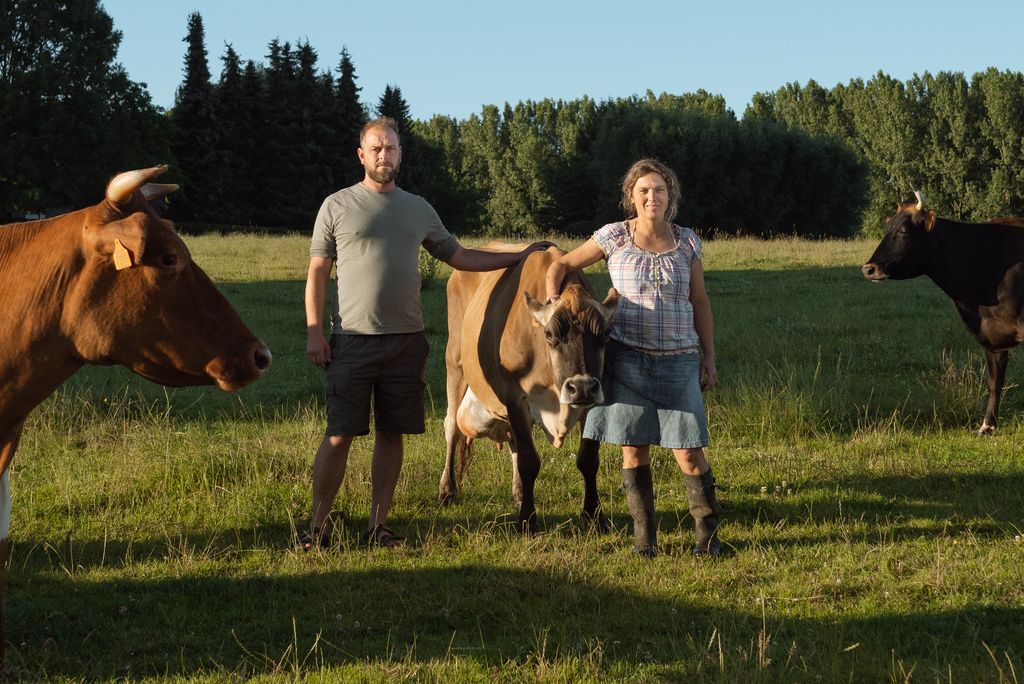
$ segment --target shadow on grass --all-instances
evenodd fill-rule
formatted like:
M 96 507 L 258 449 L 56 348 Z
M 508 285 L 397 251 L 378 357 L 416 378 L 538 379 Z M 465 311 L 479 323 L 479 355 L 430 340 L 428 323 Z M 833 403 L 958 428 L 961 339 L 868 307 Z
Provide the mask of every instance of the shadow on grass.
M 438 663 L 454 658 L 473 660 L 485 669 L 511 662 L 529 667 L 560 659 L 576 659 L 592 666 L 595 674 L 615 665 L 654 664 L 666 674 L 716 670 L 720 658 L 734 673 L 758 669 L 757 644 L 761 642 L 767 670 L 808 674 L 846 672 L 877 677 L 897 657 L 935 672 L 975 671 L 984 658 L 984 646 L 1019 660 L 1019 630 L 1024 608 L 972 607 L 932 612 L 824 619 L 763 616 L 760 610 L 727 609 L 690 595 L 685 586 L 689 563 L 680 563 L 679 598 L 655 598 L 640 589 L 623 589 L 552 569 L 512 569 L 471 564 L 455 567 L 415 569 L 394 568 L 312 571 L 272 577 L 145 579 L 79 582 L 57 572 L 31 580 L 31 603 L 17 590 L 8 613 L 9 661 L 16 675 L 26 678 L 135 678 L 164 675 L 284 673 L 352 663 Z M 843 653 L 853 643 L 857 650 Z
M 18 540 L 7 591 L 9 659 L 16 675 L 27 679 L 68 677 L 105 678 L 166 675 L 283 673 L 349 664 L 442 664 L 452 658 L 472 661 L 485 669 L 510 663 L 529 668 L 544 660 L 570 659 L 598 673 L 617 666 L 651 665 L 667 676 L 715 670 L 721 656 L 734 673 L 761 667 L 776 674 L 849 673 L 877 678 L 895 657 L 934 673 L 992 673 L 986 648 L 1020 663 L 1019 629 L 1024 613 L 1021 606 L 975 606 L 937 611 L 815 618 L 725 607 L 712 595 L 693 595 L 689 577 L 704 570 L 681 549 L 657 562 L 678 565 L 679 587 L 655 597 L 643 589 L 644 562 L 630 557 L 625 530 L 609 541 L 602 563 L 621 561 L 623 572 L 637 576 L 636 589 L 551 567 L 496 567 L 477 562 L 449 566 L 443 550 L 444 537 L 482 531 L 508 537 L 510 548 L 522 543 L 503 516 L 480 520 L 456 507 L 439 507 L 412 521 L 395 521 L 411 535 L 405 556 L 355 548 L 365 519 L 348 520 L 339 544 L 326 554 L 292 555 L 283 549 L 292 537 L 287 525 L 135 541 Z M 854 540 L 898 542 L 961 522 L 983 537 L 1019 523 L 1024 475 L 953 475 L 922 477 L 861 477 L 803 483 L 795 496 L 764 502 L 733 491 L 725 494 L 727 523 L 731 528 L 787 518 L 838 531 L 785 538 L 778 545 L 825 545 L 851 539 L 843 530 L 852 520 L 868 529 Z M 170 547 L 186 557 L 187 576 L 177 579 L 105 579 L 104 563 L 116 575 L 125 557 L 133 559 L 133 573 L 145 576 L 147 563 L 164 564 Z M 203 563 L 188 562 L 189 549 L 200 549 L 199 556 L 232 560 L 250 550 L 271 549 L 270 563 L 256 571 L 240 557 L 236 577 L 204 576 Z M 550 516 L 542 520 L 547 534 L 558 538 L 585 533 L 575 518 Z M 660 507 L 662 534 L 675 539 L 673 517 L 686 513 Z M 827 501 L 837 490 L 845 495 L 842 506 Z M 337 570 L 337 559 L 350 559 L 352 570 Z M 757 647 L 774 663 L 758 665 Z M 472 511 L 498 503 L 477 501 L 473 496 Z M 689 522 L 684 520 L 683 542 L 689 539 Z M 366 568 L 380 561 L 388 567 Z
M 795 496 L 763 494 L 752 486 L 749 491 L 733 490 L 733 496 L 726 495 L 728 521 L 734 525 L 757 519 L 772 524 L 789 519 L 793 522 L 840 529 L 834 535 L 811 538 L 803 536 L 791 543 L 810 544 L 833 542 L 846 538 L 842 526 L 862 522 L 868 530 L 857 534 L 856 539 L 872 542 L 891 542 L 937 535 L 958 536 L 968 532 L 977 537 L 1004 538 L 1024 524 L 1020 513 L 1024 508 L 1024 473 L 951 473 L 920 476 L 864 476 L 840 477 L 801 483 Z

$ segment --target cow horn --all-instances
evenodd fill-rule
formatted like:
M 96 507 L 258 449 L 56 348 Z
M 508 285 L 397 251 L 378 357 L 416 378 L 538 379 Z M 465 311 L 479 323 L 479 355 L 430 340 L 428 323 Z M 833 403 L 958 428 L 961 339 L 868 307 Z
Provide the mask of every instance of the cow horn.
M 175 184 L 167 184 L 147 183 L 140 188 L 144 198 L 148 201 L 159 199 L 179 189 L 179 185 Z
M 919 211 L 923 210 L 924 202 L 924 198 L 922 193 L 918 190 L 914 190 L 914 194 L 917 200 L 916 210 Z
M 121 173 L 116 176 L 108 183 L 106 191 L 106 199 L 113 204 L 122 204 L 130 199 L 135 192 L 141 188 L 152 179 L 164 173 L 168 169 L 167 164 L 154 167 Z

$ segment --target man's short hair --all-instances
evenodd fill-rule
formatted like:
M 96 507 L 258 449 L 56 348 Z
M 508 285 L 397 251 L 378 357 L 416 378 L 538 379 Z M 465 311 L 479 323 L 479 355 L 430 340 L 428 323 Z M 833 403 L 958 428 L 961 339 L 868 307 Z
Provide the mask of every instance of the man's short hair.
M 397 122 L 394 118 L 386 116 L 381 116 L 366 123 L 361 129 L 359 138 L 360 146 L 363 144 L 365 137 L 369 130 L 376 128 L 388 129 L 394 132 L 400 147 L 401 143 L 400 135 Z

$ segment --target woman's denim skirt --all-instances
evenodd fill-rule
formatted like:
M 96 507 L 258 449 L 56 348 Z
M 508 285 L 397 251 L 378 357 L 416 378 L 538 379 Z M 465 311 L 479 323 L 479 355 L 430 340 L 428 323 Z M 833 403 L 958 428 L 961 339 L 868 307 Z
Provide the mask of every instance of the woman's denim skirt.
M 708 438 L 705 409 L 700 384 L 700 354 L 684 353 L 669 355 L 656 355 L 645 353 L 610 340 L 606 348 L 602 386 L 605 400 L 603 404 L 593 407 L 587 415 L 584 433 L 586 438 L 613 444 L 638 446 L 657 445 L 668 448 L 695 448 L 707 446 Z

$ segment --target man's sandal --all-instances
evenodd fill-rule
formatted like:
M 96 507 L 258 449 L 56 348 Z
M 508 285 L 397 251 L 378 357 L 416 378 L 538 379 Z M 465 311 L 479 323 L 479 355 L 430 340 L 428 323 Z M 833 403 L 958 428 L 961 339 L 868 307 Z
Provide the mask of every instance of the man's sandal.
M 296 546 L 300 551 L 307 552 L 315 548 L 326 549 L 330 547 L 330 533 L 320 528 L 316 528 L 311 531 L 302 531 L 298 536 Z
M 388 528 L 382 525 L 376 525 L 373 529 L 366 531 L 363 535 L 362 540 L 365 545 L 371 547 L 378 546 L 384 548 L 392 548 L 400 546 L 404 543 L 404 537 L 398 535 Z

